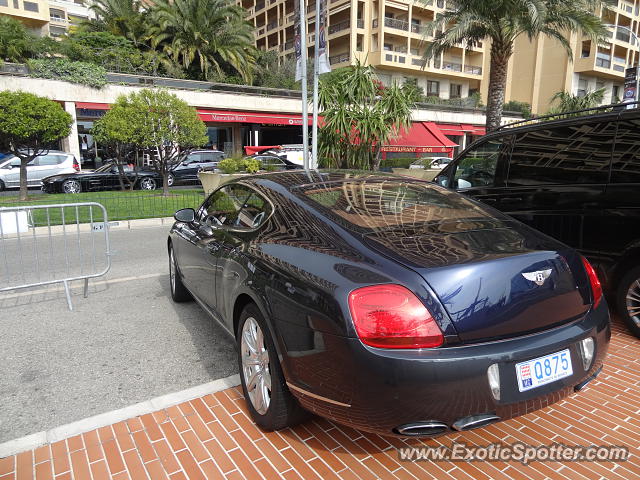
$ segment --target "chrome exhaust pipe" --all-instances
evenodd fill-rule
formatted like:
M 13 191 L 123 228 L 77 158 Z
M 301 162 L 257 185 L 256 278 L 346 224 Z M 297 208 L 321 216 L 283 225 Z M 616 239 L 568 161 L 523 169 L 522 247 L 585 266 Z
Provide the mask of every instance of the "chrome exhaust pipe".
M 453 423 L 452 428 L 458 431 L 464 431 L 482 427 L 498 421 L 500 421 L 500 417 L 493 414 L 483 414 L 479 415 L 474 415 L 462 418 Z
M 428 421 L 424 422 L 418 422 L 402 425 L 394 429 L 395 433 L 408 436 L 432 436 L 444 433 L 448 430 L 448 427 L 445 423 L 437 421 Z

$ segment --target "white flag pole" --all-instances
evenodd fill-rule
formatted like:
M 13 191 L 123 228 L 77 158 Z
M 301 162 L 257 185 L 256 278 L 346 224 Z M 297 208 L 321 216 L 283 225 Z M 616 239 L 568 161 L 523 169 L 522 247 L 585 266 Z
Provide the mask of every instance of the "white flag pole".
M 319 56 L 320 34 L 321 12 L 321 0 L 316 0 L 315 9 L 315 35 L 314 58 L 313 85 L 313 110 L 312 133 L 312 159 L 316 168 L 318 165 L 318 108 L 319 73 Z
M 306 7 L 305 0 L 299 0 L 300 16 L 300 32 L 301 54 L 301 63 L 300 67 L 301 73 L 302 101 L 302 127 L 303 149 L 303 163 L 304 169 L 308 172 L 309 168 L 308 133 L 308 106 L 307 71 L 307 61 L 308 55 L 307 46 L 306 23 Z

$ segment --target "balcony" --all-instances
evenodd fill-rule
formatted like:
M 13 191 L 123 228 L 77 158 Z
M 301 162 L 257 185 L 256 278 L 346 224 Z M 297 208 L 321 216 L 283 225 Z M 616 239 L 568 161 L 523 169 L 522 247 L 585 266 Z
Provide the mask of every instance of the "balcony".
M 67 19 L 59 16 L 50 16 L 50 22 L 57 25 L 67 25 L 68 23 Z
M 278 21 L 276 20 L 267 24 L 266 29 L 268 31 L 270 31 L 278 27 Z
M 350 28 L 350 20 L 345 20 L 343 21 L 335 24 L 329 25 L 328 32 L 329 34 L 333 34 Z
M 350 54 L 348 53 L 344 53 L 342 54 L 341 54 L 329 57 L 329 61 L 331 65 L 349 62 L 350 60 Z
M 409 22 L 402 20 L 390 18 L 385 17 L 384 21 L 384 25 L 387 27 L 391 28 L 405 31 L 409 31 L 409 26 L 410 28 Z
M 364 20 L 362 19 L 357 19 L 357 28 L 362 29 L 364 29 Z
M 417 34 L 422 35 L 426 34 L 427 28 L 426 26 L 418 24 L 413 24 L 412 22 L 411 27 L 411 32 Z
M 442 70 L 457 72 L 462 72 L 462 65 L 461 63 L 453 62 L 443 62 L 442 65 Z
M 464 68 L 464 73 L 474 75 L 482 75 L 482 67 L 478 66 L 469 65 L 465 65 Z
M 257 12 L 265 8 L 265 2 L 263 1 L 256 3 L 255 10 Z
M 293 49 L 294 47 L 294 41 L 292 40 L 288 40 L 290 41 L 285 42 L 283 46 L 283 51 L 287 51 Z

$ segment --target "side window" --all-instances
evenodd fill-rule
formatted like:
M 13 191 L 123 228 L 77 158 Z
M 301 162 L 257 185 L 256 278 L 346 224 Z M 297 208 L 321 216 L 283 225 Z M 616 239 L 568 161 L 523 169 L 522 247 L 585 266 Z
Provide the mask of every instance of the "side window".
M 188 157 L 184 160 L 188 163 L 197 163 L 201 162 L 201 154 L 191 154 L 187 156 Z
M 508 157 L 511 146 L 511 136 L 506 136 L 488 140 L 481 143 L 475 148 L 466 152 L 464 156 L 459 158 L 456 164 L 454 178 L 453 187 L 457 189 L 492 186 L 496 186 L 497 169 L 504 164 L 504 162 Z
M 37 161 L 39 166 L 52 166 L 60 164 L 64 161 L 65 157 L 61 155 L 46 155 L 44 156 L 37 157 Z
M 201 222 L 213 226 L 225 226 L 240 229 L 251 229 L 256 228 L 264 222 L 271 212 L 270 204 L 266 200 L 251 189 L 240 185 L 233 184 L 223 187 L 212 194 L 202 206 L 198 215 Z
M 507 186 L 532 186 L 558 184 L 578 184 L 603 183 L 607 182 L 612 144 L 615 133 L 615 122 L 596 123 L 540 129 L 524 133 L 518 136 L 515 142 L 509 167 Z
M 611 174 L 611 183 L 636 183 L 640 182 L 640 137 L 638 134 L 640 127 L 640 120 L 624 120 L 619 122 L 615 146 L 613 154 Z

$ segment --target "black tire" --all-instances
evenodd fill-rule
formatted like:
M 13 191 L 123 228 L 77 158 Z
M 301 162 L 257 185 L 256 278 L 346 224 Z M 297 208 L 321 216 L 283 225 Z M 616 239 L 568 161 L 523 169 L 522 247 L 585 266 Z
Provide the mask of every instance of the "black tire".
M 300 406 L 287 387 L 285 379 L 279 362 L 274 343 L 264 318 L 257 307 L 253 304 L 248 304 L 241 313 L 236 334 L 238 355 L 238 362 L 242 387 L 247 406 L 255 423 L 265 431 L 271 431 L 293 426 L 307 419 L 309 414 Z M 268 364 L 266 369 L 270 376 L 271 384 L 269 403 L 265 411 L 261 413 L 257 410 L 247 388 L 246 374 L 243 363 L 243 356 L 250 358 L 243 353 L 242 338 L 245 324 L 253 319 L 262 332 L 264 341 L 264 346 L 268 356 Z
M 618 285 L 616 296 L 616 305 L 618 312 L 627 325 L 630 331 L 636 336 L 640 338 L 640 266 L 632 269 L 623 276 Z
M 179 303 L 190 301 L 194 298 L 193 297 L 183 283 L 180 276 L 178 267 L 176 262 L 172 245 L 169 245 L 169 265 L 170 279 L 169 277 L 170 285 L 171 295 L 174 302 Z
M 145 177 L 140 180 L 140 181 L 139 185 L 141 190 L 154 190 L 157 188 L 157 184 L 155 180 L 149 177 Z
M 62 184 L 61 188 L 63 192 L 69 194 L 76 194 L 82 192 L 82 187 L 80 181 L 73 179 L 68 179 L 70 180 L 65 180 Z
M 5 186 L 4 182 L 0 180 L 0 192 L 4 191 L 6 187 Z

